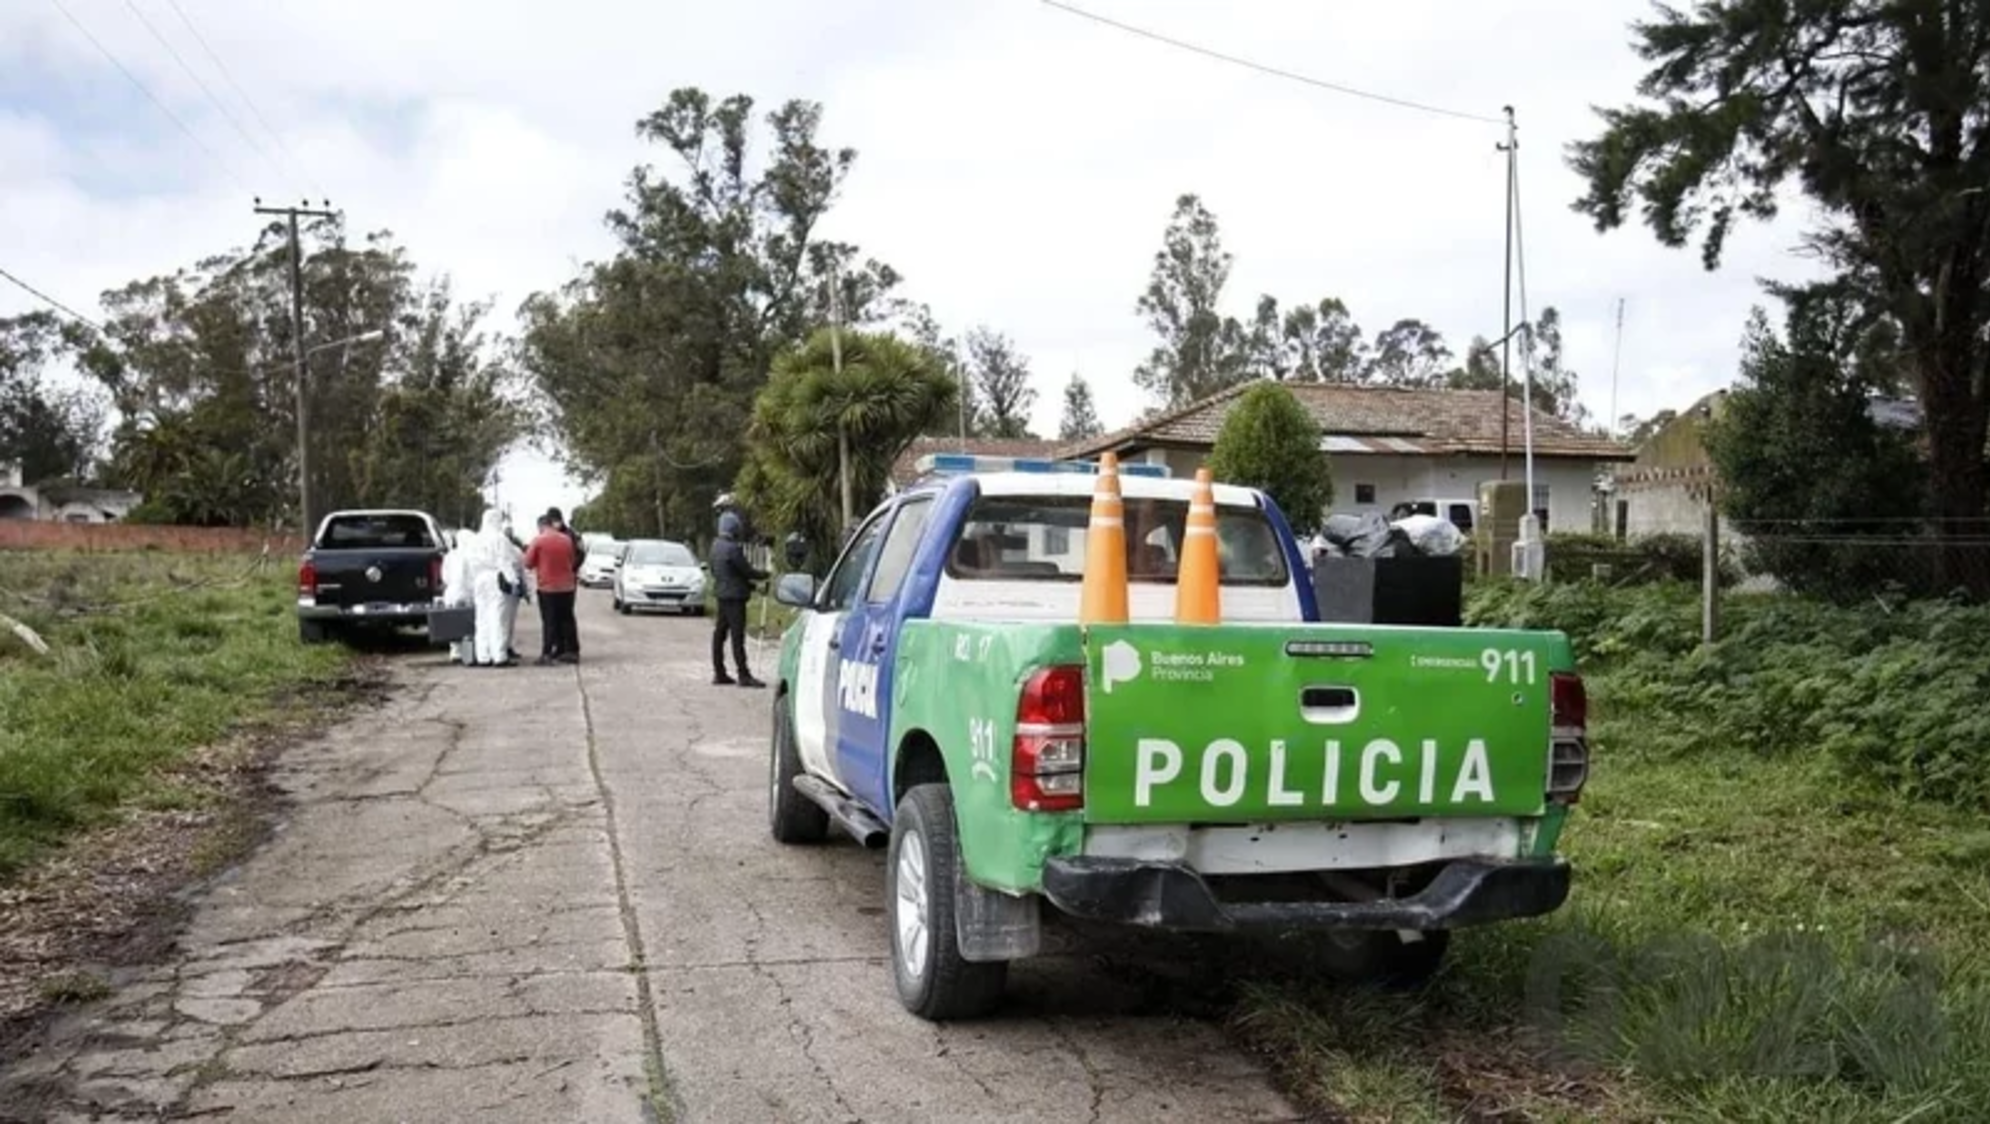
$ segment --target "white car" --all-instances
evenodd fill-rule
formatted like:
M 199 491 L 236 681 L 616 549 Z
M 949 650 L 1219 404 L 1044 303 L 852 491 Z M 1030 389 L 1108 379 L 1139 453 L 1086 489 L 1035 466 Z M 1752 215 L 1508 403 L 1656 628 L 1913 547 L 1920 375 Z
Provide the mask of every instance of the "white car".
M 578 573 L 578 580 L 581 585 L 591 588 L 610 588 L 628 544 L 616 540 L 608 539 L 587 542 L 587 554 Z
M 705 613 L 706 574 L 695 555 L 683 543 L 657 539 L 640 539 L 629 542 L 612 581 L 615 610 L 625 615 L 639 610 L 655 608 L 697 615 Z

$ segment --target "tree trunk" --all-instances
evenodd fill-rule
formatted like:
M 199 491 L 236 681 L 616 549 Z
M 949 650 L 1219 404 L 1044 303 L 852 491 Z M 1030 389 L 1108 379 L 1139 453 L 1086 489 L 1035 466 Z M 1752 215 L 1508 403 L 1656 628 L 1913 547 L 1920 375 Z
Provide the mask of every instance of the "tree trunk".
M 1973 341 L 1965 335 L 1950 332 L 1950 338 L 1925 351 L 1921 383 L 1930 458 L 1931 512 L 1935 519 L 1937 541 L 1933 572 L 1941 593 L 1961 589 L 1977 597 L 1990 596 L 1990 550 L 1980 544 L 1986 511 L 1986 419 L 1990 406 L 1973 387 Z

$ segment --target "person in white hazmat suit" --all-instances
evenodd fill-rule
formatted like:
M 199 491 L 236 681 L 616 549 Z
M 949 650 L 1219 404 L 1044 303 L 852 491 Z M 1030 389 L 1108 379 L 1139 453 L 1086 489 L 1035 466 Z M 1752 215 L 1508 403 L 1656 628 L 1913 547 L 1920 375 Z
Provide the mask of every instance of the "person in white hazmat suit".
M 517 595 L 524 582 L 521 562 L 515 548 L 503 533 L 502 516 L 496 509 L 484 511 L 477 535 L 466 552 L 475 609 L 474 663 L 482 667 L 512 666 L 515 662 L 510 657 L 509 617 L 515 614 Z
M 467 552 L 476 540 L 475 534 L 463 528 L 452 535 L 450 545 L 442 560 L 443 606 L 451 608 L 459 608 L 471 605 L 473 601 Z M 466 638 L 450 644 L 451 659 L 458 664 L 469 665 L 475 661 L 474 639 Z

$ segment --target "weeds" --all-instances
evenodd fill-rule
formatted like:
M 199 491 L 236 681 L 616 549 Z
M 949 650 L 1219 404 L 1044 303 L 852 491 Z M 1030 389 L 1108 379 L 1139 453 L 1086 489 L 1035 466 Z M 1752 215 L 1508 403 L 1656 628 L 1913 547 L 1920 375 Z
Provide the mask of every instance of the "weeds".
M 29 626 L 49 644 L 49 654 L 39 654 L 10 633 L 0 633 L 0 879 L 70 831 L 102 820 L 130 802 L 171 803 L 172 794 L 150 792 L 158 770 L 265 710 L 278 694 L 295 685 L 334 679 L 347 658 L 336 647 L 301 647 L 291 624 L 289 582 L 273 569 L 249 570 L 240 557 L 209 560 L 167 555 L 78 555 L 0 552 L 0 608 Z
M 1300 1095 L 1358 1119 L 1975 1120 L 1990 1117 L 1990 838 L 1971 801 L 1934 802 L 1926 786 L 1901 784 L 1841 742 L 1872 722 L 1894 725 L 1887 761 L 1958 743 L 1980 718 L 1958 715 L 1961 697 L 1922 688 L 1973 672 L 1963 636 L 1985 624 L 1958 607 L 1914 606 L 1844 610 L 1786 598 L 1731 599 L 1729 639 L 1715 653 L 1700 653 L 1690 596 L 1664 589 L 1510 588 L 1488 583 L 1472 590 L 1476 621 L 1565 629 L 1584 654 L 1592 698 L 1594 775 L 1563 842 L 1577 872 L 1571 903 L 1549 919 L 1458 932 L 1446 968 L 1426 991 L 1407 997 L 1312 978 L 1266 977 L 1248 987 L 1237 1018 L 1242 1032 L 1274 1053 Z M 1866 719 L 1844 697 L 1859 689 L 1873 709 Z M 1819 734 L 1827 714 L 1840 742 Z M 1970 748 L 1990 753 L 1990 735 Z
M 111 987 L 103 977 L 95 973 L 84 971 L 68 971 L 49 976 L 41 981 L 38 990 L 44 1002 L 59 1005 L 78 1005 L 93 1002 L 106 997 L 111 993 Z

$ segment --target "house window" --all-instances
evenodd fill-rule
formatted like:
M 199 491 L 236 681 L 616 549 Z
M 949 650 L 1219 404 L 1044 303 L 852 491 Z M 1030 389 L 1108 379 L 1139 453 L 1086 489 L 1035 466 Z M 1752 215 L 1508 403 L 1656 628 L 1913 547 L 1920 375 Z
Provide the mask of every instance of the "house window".
M 1374 504 L 1376 500 L 1376 485 L 1368 483 L 1356 483 L 1355 488 L 1355 503 L 1360 504 Z
M 1044 530 L 1044 554 L 1053 557 L 1061 557 L 1069 554 L 1071 549 L 1069 529 L 1061 526 L 1046 526 Z
M 1536 483 L 1533 489 L 1533 508 L 1538 520 L 1540 530 L 1543 534 L 1547 533 L 1549 526 L 1549 486 L 1544 483 Z

